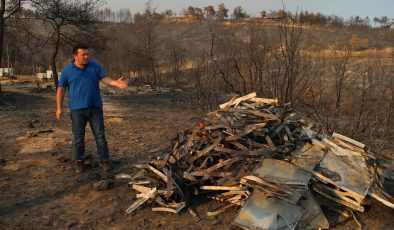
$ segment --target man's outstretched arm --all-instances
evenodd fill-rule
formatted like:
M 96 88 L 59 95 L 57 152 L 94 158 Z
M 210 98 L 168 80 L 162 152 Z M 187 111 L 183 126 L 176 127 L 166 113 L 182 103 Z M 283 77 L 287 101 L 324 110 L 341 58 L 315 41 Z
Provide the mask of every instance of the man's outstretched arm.
M 117 80 L 113 80 L 109 77 L 105 77 L 101 79 L 102 82 L 107 85 L 116 87 L 122 89 L 124 89 L 128 87 L 128 83 L 124 81 L 122 81 L 123 77 L 122 77 Z
M 61 118 L 63 114 L 62 111 L 63 103 L 65 92 L 65 88 L 63 87 L 59 87 L 57 88 L 56 101 L 57 106 L 56 113 L 56 119 L 60 121 Z

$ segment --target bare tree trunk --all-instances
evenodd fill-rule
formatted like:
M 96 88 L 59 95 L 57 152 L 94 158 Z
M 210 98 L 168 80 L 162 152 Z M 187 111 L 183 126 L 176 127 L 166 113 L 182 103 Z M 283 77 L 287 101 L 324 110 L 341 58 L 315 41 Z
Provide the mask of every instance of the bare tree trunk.
M 58 86 L 58 77 L 56 65 L 56 59 L 58 52 L 59 45 L 60 39 L 60 32 L 58 27 L 56 32 L 57 34 L 57 35 L 55 47 L 54 52 L 52 55 L 51 60 L 51 64 L 53 77 L 55 85 L 55 89 L 57 90 Z
M 215 34 L 212 27 L 210 25 L 209 27 L 211 38 L 211 44 L 210 53 L 211 59 L 219 71 L 222 78 L 226 85 L 230 87 L 232 92 L 233 92 L 239 95 L 242 95 L 242 93 L 238 90 L 236 88 L 229 80 L 226 75 L 226 74 L 223 70 L 218 62 L 217 58 L 214 55 L 213 49 L 214 49 Z
M 21 0 L 18 0 L 12 9 L 9 9 L 8 13 L 9 14 L 5 15 L 6 11 L 5 0 L 1 0 L 0 3 L 1 3 L 0 12 L 0 69 L 2 65 L 3 43 L 4 39 L 4 28 L 6 19 L 17 12 L 21 7 Z M 2 91 L 1 86 L 1 81 L 0 84 L 0 95 Z
M 5 17 L 4 19 L 5 9 L 5 0 L 1 0 L 0 17 L 0 69 L 2 65 L 3 42 L 4 30 L 4 25 Z M 0 83 L 0 94 L 2 93 L 1 82 Z

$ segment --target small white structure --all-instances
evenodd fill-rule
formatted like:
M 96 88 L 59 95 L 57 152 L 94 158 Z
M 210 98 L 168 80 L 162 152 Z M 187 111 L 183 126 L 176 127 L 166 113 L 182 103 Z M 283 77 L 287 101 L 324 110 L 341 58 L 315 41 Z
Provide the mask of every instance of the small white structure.
M 53 74 L 52 70 L 47 70 L 46 72 L 46 76 L 48 79 L 52 79 L 53 78 Z M 60 78 L 61 72 L 58 72 L 58 78 Z
M 47 70 L 46 73 L 36 73 L 36 78 L 41 80 L 52 79 L 53 79 L 53 74 L 52 70 Z M 58 72 L 58 76 L 60 79 L 61 72 Z
M 36 78 L 40 80 L 47 79 L 47 74 L 45 73 L 36 73 Z
M 14 77 L 14 72 L 13 68 L 0 68 L 0 77 Z

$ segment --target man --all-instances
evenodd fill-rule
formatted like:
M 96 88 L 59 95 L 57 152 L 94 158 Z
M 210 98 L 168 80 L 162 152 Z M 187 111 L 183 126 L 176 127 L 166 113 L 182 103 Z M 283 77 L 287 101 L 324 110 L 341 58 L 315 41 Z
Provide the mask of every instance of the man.
M 101 166 L 106 173 L 111 169 L 107 142 L 104 131 L 104 121 L 103 117 L 102 100 L 100 93 L 99 84 L 100 81 L 107 85 L 117 87 L 121 89 L 128 87 L 128 84 L 121 79 L 115 80 L 109 78 L 101 66 L 93 61 L 89 60 L 89 51 L 87 46 L 81 45 L 75 45 L 72 51 L 74 60 L 67 66 L 62 71 L 58 86 L 56 100 L 57 98 L 57 104 L 56 117 L 59 122 L 63 114 L 62 110 L 64 97 L 66 89 L 68 89 L 70 113 L 72 122 L 73 144 L 73 152 L 75 156 L 76 163 L 76 173 L 83 173 L 85 166 L 84 162 L 85 144 L 84 138 L 86 125 L 88 121 L 96 141 L 97 151 L 100 158 Z

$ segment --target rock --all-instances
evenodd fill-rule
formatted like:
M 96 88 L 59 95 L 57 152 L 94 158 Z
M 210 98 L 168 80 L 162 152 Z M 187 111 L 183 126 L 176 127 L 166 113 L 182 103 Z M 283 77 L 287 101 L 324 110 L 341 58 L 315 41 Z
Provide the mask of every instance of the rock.
M 66 223 L 65 221 L 61 219 L 58 219 L 53 222 L 53 227 L 54 225 L 55 229 L 64 229 L 65 225 L 66 227 Z
M 70 161 L 70 158 L 63 156 L 61 156 L 57 158 L 57 161 L 60 163 L 64 163 Z
M 32 118 L 31 123 L 38 123 L 40 121 L 37 119 L 33 119 Z
M 108 225 L 109 224 L 113 222 L 114 220 L 114 218 L 110 216 L 106 218 L 105 221 Z
M 0 164 L 4 164 L 8 161 L 2 158 L 1 160 L 0 158 Z
M 29 122 L 28 127 L 29 128 L 34 128 L 35 127 L 33 123 L 31 122 Z
M 103 179 L 105 180 L 100 180 L 96 182 L 93 184 L 93 188 L 97 190 L 98 191 L 103 191 L 108 190 L 114 187 L 114 183 L 115 184 L 113 180 L 107 179 Z
M 41 134 L 47 134 L 55 132 L 51 129 L 46 129 L 44 130 L 40 130 L 36 133 Z
M 78 221 L 75 221 L 67 223 L 67 225 L 65 225 L 69 228 L 73 228 L 72 227 L 77 225 L 80 223 Z
M 213 226 L 216 225 L 220 224 L 223 222 L 219 219 L 215 219 L 212 223 L 211 225 Z

